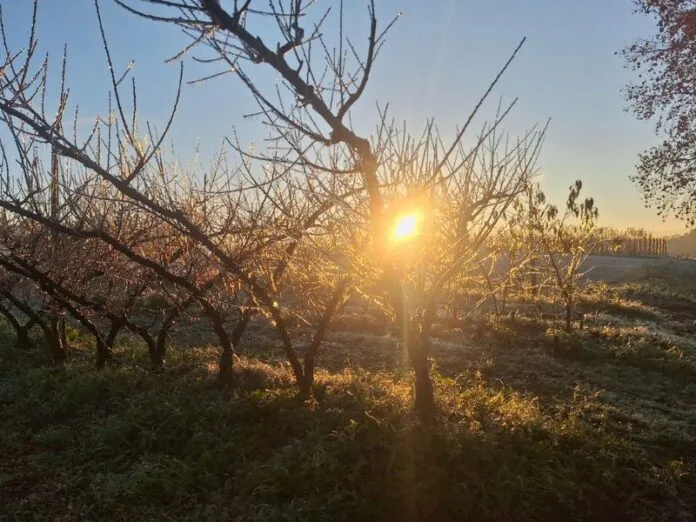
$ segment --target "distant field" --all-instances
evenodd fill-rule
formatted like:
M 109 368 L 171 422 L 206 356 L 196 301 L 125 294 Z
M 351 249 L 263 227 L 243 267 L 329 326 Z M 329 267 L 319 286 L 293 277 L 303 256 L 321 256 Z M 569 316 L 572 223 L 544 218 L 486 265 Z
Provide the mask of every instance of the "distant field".
M 663 257 L 658 258 L 652 257 L 595 256 L 591 256 L 586 262 L 585 267 L 588 279 L 595 281 L 618 282 L 627 277 L 656 269 L 667 269 L 674 275 L 682 274 L 686 277 L 693 277 L 696 273 L 696 260 L 682 259 Z

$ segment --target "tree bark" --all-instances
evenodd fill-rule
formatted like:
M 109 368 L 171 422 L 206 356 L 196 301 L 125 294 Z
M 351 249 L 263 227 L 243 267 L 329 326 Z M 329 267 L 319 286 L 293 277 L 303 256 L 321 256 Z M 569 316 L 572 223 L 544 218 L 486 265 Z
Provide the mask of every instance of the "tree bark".
M 212 327 L 218 337 L 222 352 L 218 363 L 219 369 L 219 377 L 221 381 L 226 384 L 231 383 L 233 376 L 233 368 L 235 351 L 229 335 L 225 328 L 223 316 L 213 307 L 203 300 L 200 300 L 211 322 Z
M 67 330 L 65 318 L 61 315 L 58 319 L 58 332 L 61 340 L 61 344 L 67 349 L 69 345 L 67 337 Z
M 95 335 L 96 353 L 96 368 L 99 370 L 103 369 L 107 363 L 112 359 L 112 353 L 110 347 L 106 343 L 104 339 L 100 334 Z
M 95 343 L 96 359 L 95 363 L 98 370 L 102 370 L 108 361 L 112 360 L 113 356 L 111 349 L 105 342 L 99 330 L 91 320 L 66 300 L 58 296 L 57 292 L 49 285 L 42 285 L 47 292 L 51 292 L 55 299 L 61 306 L 67 312 L 95 337 Z M 62 346 L 64 351 L 67 351 L 67 347 L 64 343 L 65 336 L 64 321 L 61 327 L 61 318 L 56 316 L 51 320 L 51 329 L 54 337 L 57 341 L 58 345 Z
M 16 336 L 17 334 L 16 342 L 16 346 L 18 349 L 27 350 L 33 348 L 33 343 L 29 337 L 29 333 L 30 329 L 25 325 L 16 330 Z
M 251 312 L 249 309 L 245 309 L 242 313 L 241 317 L 232 332 L 231 340 L 233 347 L 237 348 L 241 341 L 241 339 L 251 318 Z
M 573 301 L 572 294 L 566 296 L 566 311 L 565 324 L 566 332 L 570 333 L 572 330 L 572 321 Z
M 164 353 L 159 348 L 154 338 L 145 331 L 141 332 L 141 336 L 147 345 L 150 362 L 154 369 L 158 370 L 164 367 Z
M 155 341 L 155 349 L 159 357 L 164 364 L 164 358 L 166 354 L 166 349 L 167 335 L 175 320 L 180 316 L 182 311 L 190 305 L 195 300 L 191 297 L 180 306 L 169 310 L 164 318 L 163 323 L 157 334 Z
M 434 304 L 430 303 L 422 313 L 410 321 L 406 330 L 406 346 L 414 372 L 414 388 L 415 392 L 414 409 L 421 421 L 430 422 L 436 410 L 433 384 L 430 373 L 429 356 L 431 329 L 434 313 Z
M 429 353 L 429 343 L 432 323 L 435 313 L 436 302 L 429 300 L 425 310 L 412 316 L 408 312 L 400 281 L 395 280 L 392 295 L 394 299 L 394 308 L 397 313 L 397 321 L 402 333 L 402 339 L 412 367 L 414 371 L 414 410 L 422 421 L 429 421 L 435 412 L 434 390 L 431 378 L 428 359 Z
M 431 378 L 427 354 L 423 347 L 419 346 L 410 348 L 411 355 L 410 356 L 415 376 L 415 398 L 414 409 L 421 420 L 426 420 L 431 419 L 435 411 L 434 391 Z
M 121 318 L 112 320 L 112 327 L 106 339 L 112 338 L 110 343 L 108 343 L 111 349 L 117 333 L 120 328 L 125 327 L 133 333 L 140 336 L 147 345 L 148 353 L 152 366 L 156 369 L 160 369 L 164 364 L 164 360 L 163 353 L 159 349 L 156 341 L 149 332 L 149 329 L 138 325 L 129 320 L 125 316 Z
M 155 340 L 155 349 L 159 356 L 164 363 L 164 358 L 166 354 L 166 347 L 167 337 L 169 326 L 163 325 L 159 331 Z
M 44 320 L 28 305 L 7 291 L 1 293 L 9 302 L 28 317 L 31 319 L 27 326 L 33 324 L 38 324 L 44 334 L 44 338 L 50 354 L 53 363 L 64 360 L 67 356 L 65 348 L 60 342 L 60 339 L 55 339 L 49 323 Z
M 64 338 L 61 334 L 58 322 L 59 322 L 58 317 L 54 316 L 50 320 L 48 328 L 50 332 L 50 336 L 46 336 L 49 343 L 49 347 L 53 361 L 56 362 L 64 360 L 67 358 L 67 345 L 64 340 Z
M 111 326 L 107 335 L 105 339 L 105 344 L 111 349 L 112 349 L 118 334 L 124 325 L 124 323 L 120 321 L 112 321 Z

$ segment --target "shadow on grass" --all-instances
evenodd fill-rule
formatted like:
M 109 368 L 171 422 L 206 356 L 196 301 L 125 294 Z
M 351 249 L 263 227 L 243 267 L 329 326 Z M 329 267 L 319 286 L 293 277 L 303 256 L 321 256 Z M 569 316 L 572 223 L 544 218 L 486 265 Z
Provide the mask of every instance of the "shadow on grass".
M 296 520 L 439 520 L 676 520 L 688 508 L 694 492 L 678 463 L 650 462 L 641 450 L 587 420 L 594 406 L 591 399 L 575 398 L 552 415 L 542 411 L 537 400 L 512 391 L 485 385 L 479 380 L 436 379 L 441 414 L 434 426 L 421 426 L 411 416 L 410 381 L 388 372 L 344 371 L 318 374 L 318 401 L 300 402 L 285 369 L 245 357 L 241 362 L 238 388 L 219 389 L 212 374 L 216 352 L 211 349 L 192 356 L 174 355 L 165 374 L 153 374 L 134 363 L 96 373 L 86 361 L 69 361 L 62 370 L 28 367 L 1 377 L 0 396 L 1 447 L 0 480 L 5 512 L 14 520 Z
M 654 321 L 659 320 L 663 317 L 657 311 L 648 307 L 648 303 L 640 303 L 616 301 L 606 301 L 597 305 L 593 305 L 587 308 L 594 312 L 597 311 L 605 313 L 612 316 L 638 321 Z
M 696 283 L 694 283 L 693 270 L 696 264 L 690 264 L 690 271 L 676 268 L 668 265 L 651 267 L 636 272 L 625 277 L 622 285 L 617 285 L 617 293 L 639 301 L 647 306 L 657 308 L 672 315 L 682 318 L 684 317 L 693 319 L 694 312 L 696 312 Z
M 548 335 L 541 341 L 547 352 L 560 359 L 592 364 L 612 363 L 624 367 L 628 366 L 649 372 L 656 372 L 662 374 L 663 378 L 676 382 L 690 382 L 696 379 L 696 359 L 685 355 L 683 351 L 667 340 L 654 337 L 634 337 L 622 335 L 614 330 L 604 328 L 568 334 Z

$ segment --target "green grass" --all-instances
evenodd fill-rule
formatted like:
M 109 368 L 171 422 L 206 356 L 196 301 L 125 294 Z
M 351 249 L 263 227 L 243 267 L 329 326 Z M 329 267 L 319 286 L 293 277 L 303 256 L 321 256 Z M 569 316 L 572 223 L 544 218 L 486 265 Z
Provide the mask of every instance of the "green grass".
M 432 426 L 421 426 L 411 413 L 411 380 L 407 372 L 373 369 L 370 336 L 362 337 L 348 368 L 338 369 L 346 353 L 338 349 L 325 352 L 318 377 L 316 401 L 301 401 L 296 395 L 288 369 L 249 346 L 240 362 L 237 388 L 220 389 L 215 378 L 216 349 L 172 350 L 165 373 L 148 372 L 143 348 L 125 338 L 119 345 L 119 366 L 93 371 L 90 357 L 73 357 L 62 367 L 47 366 L 37 351 L 19 352 L 10 347 L 9 331 L 0 330 L 0 520 L 147 520 L 338 521 L 347 520 L 448 521 L 568 520 L 611 521 L 692 520 L 696 507 L 696 364 L 689 338 L 641 324 L 642 315 L 622 316 L 612 325 L 606 321 L 607 300 L 629 299 L 632 308 L 648 307 L 635 295 L 609 295 L 608 291 L 592 297 L 600 314 L 588 319 L 586 330 L 567 335 L 553 328 L 492 321 L 473 340 L 464 330 L 443 336 L 448 343 L 436 344 L 438 417 Z M 333 339 L 348 339 L 348 332 L 337 332 Z M 668 317 L 670 310 L 654 309 L 656 314 Z

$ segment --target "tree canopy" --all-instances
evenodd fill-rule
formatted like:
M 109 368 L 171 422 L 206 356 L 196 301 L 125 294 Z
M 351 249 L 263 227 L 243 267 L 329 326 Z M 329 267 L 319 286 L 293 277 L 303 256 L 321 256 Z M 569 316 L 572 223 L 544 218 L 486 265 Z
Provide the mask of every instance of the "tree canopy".
M 631 110 L 638 119 L 655 121 L 661 143 L 640 154 L 636 173 L 632 178 L 642 191 L 646 204 L 655 208 L 662 217 L 673 216 L 681 219 L 692 225 L 696 223 L 696 0 L 635 0 L 636 13 L 655 17 L 658 29 L 650 38 L 637 40 L 620 51 L 628 68 L 638 73 L 636 80 L 625 87 L 625 95 Z

